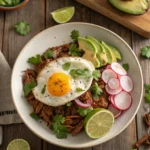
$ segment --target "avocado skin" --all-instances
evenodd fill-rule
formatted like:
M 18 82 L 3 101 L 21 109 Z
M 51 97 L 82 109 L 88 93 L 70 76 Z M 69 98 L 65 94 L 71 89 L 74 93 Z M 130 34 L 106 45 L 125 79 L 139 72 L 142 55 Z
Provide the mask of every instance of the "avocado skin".
M 140 2 L 137 0 L 128 1 L 118 0 L 109 0 L 107 1 L 117 9 L 123 12 L 134 15 L 141 15 L 147 12 L 149 8 L 149 4 L 148 0 L 141 0 Z M 138 7 L 137 8 L 135 7 L 135 8 L 129 5 L 132 3 L 132 5 L 135 4 L 134 6 L 137 6 L 136 4 L 138 3 L 139 4 Z M 145 4 L 145 9 L 142 8 L 143 4 L 144 2 L 146 5 Z M 138 8 L 142 7 L 141 8 L 141 9 Z M 143 3 L 141 3 L 142 1 Z

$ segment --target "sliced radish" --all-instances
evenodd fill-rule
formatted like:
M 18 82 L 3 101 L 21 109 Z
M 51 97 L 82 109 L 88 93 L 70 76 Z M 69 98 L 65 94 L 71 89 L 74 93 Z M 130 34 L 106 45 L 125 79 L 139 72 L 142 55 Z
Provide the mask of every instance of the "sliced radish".
M 105 85 L 106 92 L 111 95 L 115 95 L 121 92 L 122 90 L 123 89 L 119 86 L 120 87 L 114 90 L 110 89 L 108 85 Z
M 126 75 L 127 73 L 127 72 L 119 63 L 115 62 L 114 61 L 111 65 L 112 70 L 118 74 L 121 75 Z
M 113 106 L 117 109 L 118 109 L 115 105 L 114 100 L 114 96 L 112 94 L 110 97 L 110 101 Z
M 106 83 L 112 78 L 117 78 L 117 74 L 112 70 L 110 69 L 105 69 L 102 73 L 102 80 Z
M 129 108 L 130 108 L 130 107 L 132 103 L 132 98 L 130 94 L 124 91 L 123 91 L 118 94 L 114 96 L 114 102 L 116 107 L 121 110 L 125 110 Z
M 109 88 L 114 90 L 115 89 L 119 88 L 120 83 L 119 80 L 120 79 L 115 78 L 111 78 L 108 82 L 108 84 Z
M 111 65 L 107 65 L 106 69 L 111 69 Z
M 124 91 L 125 90 L 127 92 L 131 92 L 133 89 L 133 83 L 130 77 L 128 76 L 122 76 L 120 79 L 120 84 Z
M 118 77 L 117 77 L 120 81 L 120 78 L 123 76 L 118 74 Z
M 108 111 L 109 110 L 113 113 L 114 117 L 115 118 L 119 117 L 122 113 L 122 110 L 116 109 L 111 103 L 108 107 Z

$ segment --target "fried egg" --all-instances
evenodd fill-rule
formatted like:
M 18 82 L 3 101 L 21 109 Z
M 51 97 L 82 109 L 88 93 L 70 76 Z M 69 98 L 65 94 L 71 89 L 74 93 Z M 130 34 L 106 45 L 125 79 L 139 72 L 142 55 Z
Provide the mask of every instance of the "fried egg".
M 38 75 L 37 78 L 37 86 L 33 89 L 33 93 L 36 99 L 47 105 L 56 107 L 57 106 L 63 105 L 73 100 L 81 95 L 89 89 L 92 83 L 93 78 L 92 74 L 95 69 L 92 63 L 91 62 L 86 60 L 79 57 L 62 57 L 55 60 L 54 60 L 46 65 Z M 90 76 L 86 77 L 78 76 L 75 78 L 70 75 L 70 71 L 72 70 L 76 70 L 77 69 L 87 69 Z M 65 63 L 69 63 L 69 67 L 67 69 L 63 68 L 64 64 L 67 64 Z M 79 88 L 83 90 L 78 91 Z

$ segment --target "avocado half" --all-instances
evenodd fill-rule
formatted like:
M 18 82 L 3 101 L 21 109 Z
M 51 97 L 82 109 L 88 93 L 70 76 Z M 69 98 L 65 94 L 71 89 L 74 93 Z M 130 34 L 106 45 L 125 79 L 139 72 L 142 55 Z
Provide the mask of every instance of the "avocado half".
M 148 10 L 149 6 L 148 0 L 108 0 L 112 5 L 121 11 L 122 11 L 129 14 L 138 15 L 144 14 Z

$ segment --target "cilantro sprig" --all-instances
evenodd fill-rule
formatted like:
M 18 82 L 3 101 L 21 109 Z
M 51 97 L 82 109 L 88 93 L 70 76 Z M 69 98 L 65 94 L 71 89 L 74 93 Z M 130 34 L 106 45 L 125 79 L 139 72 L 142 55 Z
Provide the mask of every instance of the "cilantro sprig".
M 81 88 L 76 88 L 76 92 L 81 92 L 86 91 Z
M 36 81 L 33 81 L 29 83 L 25 83 L 25 84 L 23 88 L 24 92 L 24 96 L 26 97 L 32 90 L 33 88 L 37 86 L 37 85 Z
M 145 90 L 145 99 L 147 103 L 150 103 L 150 84 L 144 84 Z
M 40 55 L 39 54 L 34 57 L 30 57 L 28 60 L 28 64 L 29 63 L 36 65 L 34 64 L 40 64 L 42 61 L 42 59 Z
M 103 90 L 99 87 L 97 83 L 94 84 L 96 85 L 92 85 L 90 89 L 92 94 L 93 98 L 96 98 L 100 96 L 103 92 Z
M 45 59 L 52 58 L 54 57 L 54 53 L 50 48 L 44 53 L 44 57 Z
M 71 44 L 69 48 L 69 55 L 74 56 L 82 56 L 83 51 L 78 48 L 76 44 Z
M 100 70 L 94 70 L 93 73 L 93 77 L 97 82 L 98 80 L 99 79 L 101 75 Z
M 24 36 L 28 34 L 29 32 L 30 34 L 31 29 L 30 24 L 25 21 L 21 21 L 17 23 L 14 25 L 14 27 L 15 31 L 19 34 Z
M 71 33 L 70 37 L 74 40 L 77 41 L 79 36 L 80 36 L 79 33 L 79 31 L 77 30 L 73 30 Z
M 41 91 L 42 94 L 44 94 L 46 90 L 46 85 L 44 85 Z
M 124 64 L 122 65 L 125 70 L 128 71 L 129 69 L 129 64 Z
M 77 110 L 80 115 L 80 116 L 85 117 L 87 114 L 93 110 L 93 107 L 85 108 L 83 108 L 79 107 L 78 110 Z
M 54 132 L 55 133 L 57 138 L 62 139 L 63 138 L 67 138 L 68 130 L 66 126 L 62 125 L 65 121 L 65 117 L 61 115 L 56 115 L 53 120 L 52 124 L 52 128 Z
M 70 74 L 73 78 L 82 77 L 90 77 L 91 76 L 90 71 L 86 68 L 84 69 L 74 69 L 70 70 Z
M 71 64 L 72 63 L 68 62 L 64 64 L 63 63 L 62 68 L 67 71 L 68 69 L 69 71 L 69 69 L 71 65 Z
M 30 114 L 30 115 L 33 119 L 38 120 L 40 120 L 40 117 L 33 112 L 31 113 Z
M 145 57 L 150 58 L 150 46 L 145 46 L 147 47 L 143 47 L 141 50 L 141 55 Z
M 72 102 L 69 102 L 65 105 L 68 107 L 70 107 L 72 104 Z

